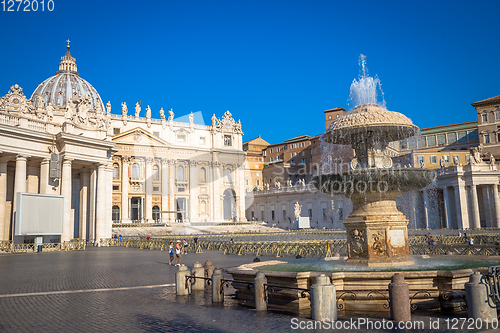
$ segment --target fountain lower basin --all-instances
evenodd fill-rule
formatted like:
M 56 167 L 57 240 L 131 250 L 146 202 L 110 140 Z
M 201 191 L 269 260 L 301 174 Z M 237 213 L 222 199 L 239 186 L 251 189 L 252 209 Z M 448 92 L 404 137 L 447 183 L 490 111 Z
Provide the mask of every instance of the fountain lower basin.
M 235 280 L 252 282 L 257 271 L 264 271 L 269 285 L 309 289 L 317 276 L 324 274 L 330 277 L 332 282 L 336 287 L 339 310 L 358 313 L 388 312 L 388 285 L 395 272 L 402 273 L 409 286 L 411 301 L 419 310 L 438 310 L 449 313 L 462 311 L 465 301 L 463 297 L 464 283 L 469 282 L 469 276 L 477 270 L 483 274 L 488 270 L 480 266 L 490 266 L 495 259 L 497 263 L 499 258 L 489 258 L 479 262 L 477 258 L 467 261 L 452 259 L 458 263 L 453 267 L 448 264 L 450 260 L 449 256 L 443 256 L 438 259 L 443 265 L 438 264 L 435 257 L 421 256 L 412 256 L 417 265 L 388 270 L 377 268 L 361 268 L 344 265 L 344 257 L 327 261 L 319 259 L 304 259 L 291 262 L 280 260 L 248 264 L 226 270 Z M 269 310 L 283 311 L 296 314 L 308 315 L 310 308 L 310 297 L 297 290 L 276 288 L 268 291 L 268 306 Z M 238 302 L 243 305 L 254 307 L 254 295 L 253 290 L 249 290 L 246 284 L 233 283 Z M 281 271 L 284 269 L 308 271 Z

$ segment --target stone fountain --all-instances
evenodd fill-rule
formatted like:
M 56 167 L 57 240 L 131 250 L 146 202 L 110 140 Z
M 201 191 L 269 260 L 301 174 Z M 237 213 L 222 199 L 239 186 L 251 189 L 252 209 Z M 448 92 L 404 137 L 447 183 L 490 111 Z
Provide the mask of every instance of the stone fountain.
M 348 255 L 346 265 L 372 266 L 399 266 L 414 264 L 409 255 L 409 249 L 407 228 L 408 220 L 396 207 L 396 198 L 405 192 L 421 189 L 431 183 L 435 178 L 434 171 L 425 169 L 408 167 L 402 168 L 393 167 L 393 163 L 387 149 L 390 142 L 409 138 L 418 133 L 418 127 L 413 124 L 410 119 L 400 113 L 387 110 L 383 103 L 377 103 L 377 94 L 378 78 L 371 78 L 367 74 L 363 55 L 361 59 L 362 72 L 359 81 L 355 80 L 351 87 L 351 99 L 357 103 L 351 112 L 333 121 L 321 138 L 324 142 L 341 145 L 351 145 L 355 152 L 355 157 L 349 162 L 349 170 L 344 172 L 319 175 L 312 180 L 320 191 L 336 196 L 341 195 L 351 199 L 353 203 L 353 210 L 344 223 L 347 235 Z

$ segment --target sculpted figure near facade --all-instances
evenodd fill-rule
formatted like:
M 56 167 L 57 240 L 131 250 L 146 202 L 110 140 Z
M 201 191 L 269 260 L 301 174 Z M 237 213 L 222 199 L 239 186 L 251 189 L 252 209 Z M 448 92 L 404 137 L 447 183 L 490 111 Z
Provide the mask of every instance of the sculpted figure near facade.
M 298 219 L 299 218 L 301 214 L 301 209 L 302 207 L 297 201 L 294 206 L 294 219 Z
M 174 114 L 173 109 L 170 109 L 169 112 L 169 116 L 168 120 L 171 121 L 173 121 L 174 117 Z
M 127 116 L 128 110 L 126 103 L 127 102 L 124 102 L 120 105 L 122 105 L 122 116 L 125 117 Z
M 139 102 L 137 102 L 135 106 L 135 116 L 137 119 L 140 115 L 141 108 Z

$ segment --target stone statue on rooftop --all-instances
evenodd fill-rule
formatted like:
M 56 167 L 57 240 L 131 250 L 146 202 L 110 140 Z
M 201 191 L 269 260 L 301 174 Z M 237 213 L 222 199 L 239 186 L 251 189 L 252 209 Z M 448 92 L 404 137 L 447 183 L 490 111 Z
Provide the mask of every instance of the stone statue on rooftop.
M 137 119 L 140 115 L 141 107 L 139 102 L 137 102 L 135 106 L 135 116 Z
M 174 117 L 174 114 L 173 109 L 170 109 L 169 112 L 169 116 L 168 120 L 171 121 L 173 121 Z

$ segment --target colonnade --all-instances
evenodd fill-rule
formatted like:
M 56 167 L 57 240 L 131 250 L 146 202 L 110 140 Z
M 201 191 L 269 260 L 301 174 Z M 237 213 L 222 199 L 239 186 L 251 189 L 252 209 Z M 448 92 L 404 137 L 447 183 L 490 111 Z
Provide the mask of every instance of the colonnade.
M 58 195 L 64 196 L 64 232 L 61 236 L 61 241 L 68 241 L 73 238 L 77 238 L 98 241 L 102 238 L 111 237 L 111 199 L 112 165 L 108 163 L 91 163 L 87 161 L 75 160 L 68 158 L 63 158 L 61 179 L 50 178 L 49 170 L 50 158 L 20 154 L 5 154 L 0 157 L 0 240 L 14 239 L 14 220 L 17 208 L 17 193 L 22 192 Z M 78 193 L 78 197 L 73 198 L 73 193 Z M 80 186 L 76 190 L 74 186 Z
M 430 227 L 431 213 L 431 206 L 429 198 L 429 191 L 442 191 L 443 207 L 442 211 L 444 222 L 443 227 L 450 229 L 456 228 L 463 229 L 478 229 L 482 227 L 489 227 L 500 228 L 500 201 L 498 188 L 498 184 L 479 184 L 465 185 L 461 184 L 456 186 L 445 186 L 439 189 L 422 190 L 421 195 L 423 196 L 425 225 L 426 229 Z

